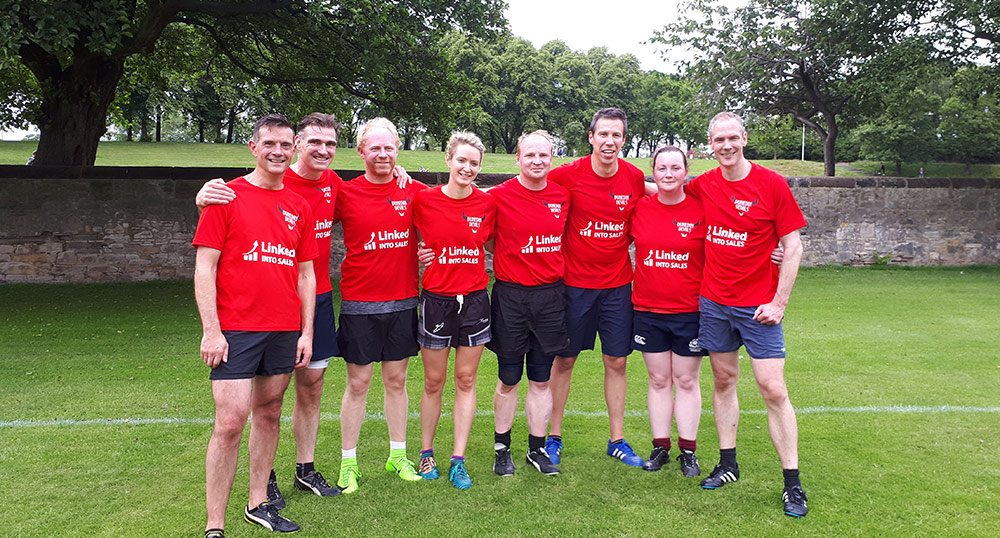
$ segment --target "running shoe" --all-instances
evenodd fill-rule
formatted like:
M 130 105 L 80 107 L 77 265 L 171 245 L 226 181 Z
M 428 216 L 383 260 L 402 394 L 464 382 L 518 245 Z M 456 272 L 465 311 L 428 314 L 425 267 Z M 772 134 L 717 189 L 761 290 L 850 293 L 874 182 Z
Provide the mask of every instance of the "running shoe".
M 436 464 L 436 459 L 432 456 L 424 456 L 420 458 L 419 467 L 419 473 L 422 478 L 426 480 L 438 479 L 439 475 Z
M 291 533 L 296 532 L 300 529 L 299 525 L 280 515 L 276 508 L 266 501 L 261 503 L 256 507 L 251 510 L 249 506 L 245 507 L 245 520 L 249 523 L 261 526 L 268 529 L 273 532 Z
M 210 529 L 205 531 L 204 538 L 225 538 L 223 529 Z
M 267 498 L 267 502 L 277 510 L 285 509 L 286 503 L 284 498 L 278 487 L 274 470 L 272 469 L 270 473 L 266 489 Z
M 707 478 L 701 481 L 701 487 L 705 489 L 716 489 L 721 487 L 727 483 L 736 482 L 739 478 L 739 471 L 738 464 L 732 467 L 725 466 L 720 462 L 713 470 Z
M 610 439 L 608 443 L 607 454 L 610 456 L 619 459 L 627 465 L 638 467 L 642 466 L 644 462 L 641 457 L 637 455 L 629 444 L 623 439 L 620 443 L 613 443 Z
M 362 476 L 357 466 L 355 465 L 341 466 L 340 473 L 337 486 L 342 490 L 342 493 L 349 494 L 358 490 L 358 479 Z
M 649 459 L 642 464 L 642 468 L 647 471 L 657 471 L 669 462 L 669 449 L 659 446 L 654 446 Z
M 694 451 L 682 450 L 677 459 L 678 461 L 683 475 L 687 477 L 694 477 L 700 475 L 700 466 Z
M 509 447 L 500 443 L 495 443 L 495 459 L 493 469 L 498 476 L 511 476 L 515 473 L 515 468 L 510 451 Z
M 386 461 L 385 468 L 388 471 L 395 472 L 399 477 L 406 481 L 418 481 L 423 479 L 420 473 L 417 472 L 414 467 L 413 462 L 404 457 L 391 457 Z
M 550 476 L 559 474 L 559 468 L 552 463 L 544 448 L 539 448 L 539 449 L 528 451 L 526 457 L 526 461 L 544 475 L 548 475 Z
M 449 481 L 457 488 L 463 490 L 471 488 L 472 482 L 468 474 L 465 465 L 464 460 L 460 460 L 452 459 L 449 472 Z
M 301 477 L 296 475 L 294 484 L 294 488 L 305 491 L 309 491 L 319 496 L 336 496 L 341 494 L 341 490 L 337 487 L 329 485 L 320 472 L 315 470 Z
M 561 438 L 555 438 L 552 436 L 548 436 L 545 445 L 545 450 L 552 464 L 557 465 L 560 463 L 561 456 L 561 452 L 563 448 L 563 444 Z
M 794 487 L 785 489 L 782 498 L 784 506 L 784 514 L 794 517 L 803 517 L 809 512 L 806 503 L 806 495 L 799 485 Z

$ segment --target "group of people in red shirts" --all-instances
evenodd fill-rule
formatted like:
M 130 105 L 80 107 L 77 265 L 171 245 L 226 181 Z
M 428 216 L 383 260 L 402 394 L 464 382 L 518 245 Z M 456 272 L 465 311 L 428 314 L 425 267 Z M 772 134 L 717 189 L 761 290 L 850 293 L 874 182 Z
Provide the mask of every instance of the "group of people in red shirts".
M 381 363 L 390 447 L 385 469 L 408 481 L 439 478 L 434 446 L 451 351 L 454 347 L 454 437 L 447 478 L 459 490 L 472 487 L 464 456 L 476 410 L 476 376 L 485 346 L 498 356 L 498 379 L 494 396 L 494 473 L 514 475 L 511 432 L 517 408 L 517 387 L 526 371 L 529 383 L 525 401 L 529 441 L 524 462 L 546 475 L 558 474 L 564 450 L 563 425 L 574 362 L 600 338 L 610 433 L 606 453 L 629 465 L 655 472 L 669 462 L 671 421 L 676 417 L 680 468 L 685 477 L 701 475 L 695 449 L 702 402 L 698 376 L 703 355 L 710 355 L 714 382 L 713 406 L 720 443 L 720 461 L 700 486 L 712 490 L 739 479 L 735 448 L 739 411 L 736 395 L 740 347 L 744 345 L 768 412 L 769 429 L 784 473 L 783 512 L 800 518 L 808 512 L 798 475 L 797 425 L 784 380 L 785 351 L 781 323 L 803 251 L 798 230 L 807 225 L 785 178 L 744 158 L 747 135 L 739 115 L 721 112 L 709 124 L 709 141 L 720 166 L 687 183 L 687 158 L 681 149 L 666 146 L 652 154 L 653 184 L 638 168 L 619 157 L 626 136 L 627 116 L 617 108 L 597 111 L 588 130 L 593 153 L 552 170 L 553 140 L 544 130 L 522 135 L 517 146 L 518 175 L 486 192 L 474 186 L 486 151 L 476 134 L 457 131 L 446 144 L 447 183 L 432 188 L 411 179 L 396 163 L 400 140 L 392 122 L 378 117 L 360 127 L 357 145 L 366 173 L 346 182 L 330 169 L 341 127 L 329 114 L 311 113 L 295 128 L 280 114 L 257 121 L 249 147 L 258 162 L 253 172 L 229 182 L 209 181 L 195 198 L 202 213 L 193 243 L 197 248 L 195 291 L 204 331 L 200 355 L 210 367 L 216 419 L 206 458 L 207 537 L 221 538 L 242 429 L 250 418 L 250 480 L 245 519 L 274 531 L 293 532 L 299 527 L 279 513 L 285 504 L 273 468 L 283 394 L 294 371 L 296 390 L 293 425 L 296 442 L 295 488 L 323 496 L 354 493 L 362 477 L 356 453 L 375 361 Z M 341 408 L 342 468 L 336 485 L 329 485 L 314 465 L 324 371 L 332 356 L 344 357 L 348 373 Z M 637 455 L 624 437 L 626 361 L 632 350 L 641 351 L 649 373 L 648 401 L 653 447 L 648 460 Z M 408 360 L 420 351 L 425 383 L 420 403 L 421 451 L 417 465 L 406 456 Z M 339 332 L 336 328 L 329 270 L 331 227 L 342 222 L 346 252 L 341 269 Z M 493 252 L 494 285 L 489 296 L 486 250 Z

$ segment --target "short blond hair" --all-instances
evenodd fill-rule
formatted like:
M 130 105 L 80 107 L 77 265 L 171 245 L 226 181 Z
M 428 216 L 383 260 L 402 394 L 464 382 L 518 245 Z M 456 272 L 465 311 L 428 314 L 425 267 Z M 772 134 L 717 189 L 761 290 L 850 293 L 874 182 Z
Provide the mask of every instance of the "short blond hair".
M 359 128 L 358 135 L 358 147 L 363 149 L 367 138 L 374 129 L 381 128 L 388 130 L 393 137 L 397 148 L 400 146 L 400 140 L 396 127 L 391 121 L 383 117 L 377 117 L 368 121 Z
M 522 142 L 529 137 L 534 136 L 539 136 L 545 139 L 550 144 L 550 151 L 553 149 L 554 145 L 552 137 L 546 130 L 540 129 L 524 134 L 523 134 L 518 138 L 515 155 L 518 158 L 520 155 Z
M 485 147 L 480 138 L 474 133 L 467 131 L 457 131 L 452 134 L 448 141 L 446 148 L 446 159 L 451 159 L 459 145 L 469 145 L 480 151 L 481 160 L 485 153 Z

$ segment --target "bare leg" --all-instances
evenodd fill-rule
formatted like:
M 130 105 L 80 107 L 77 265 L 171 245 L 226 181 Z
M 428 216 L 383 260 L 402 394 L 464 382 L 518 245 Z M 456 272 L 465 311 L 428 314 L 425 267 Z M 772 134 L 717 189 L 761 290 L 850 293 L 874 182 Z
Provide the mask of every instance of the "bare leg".
M 313 462 L 315 458 L 315 447 L 317 442 L 320 417 L 320 403 L 324 382 L 325 369 L 299 369 L 294 372 L 295 382 L 295 401 L 293 409 L 292 422 L 293 431 L 296 443 L 296 463 L 302 463 Z
M 406 438 L 408 411 L 408 396 L 406 390 L 406 381 L 409 358 L 396 361 L 382 362 L 382 375 L 384 387 L 384 407 L 389 433 L 390 441 L 405 442 Z
M 373 364 L 359 365 L 347 362 L 347 380 L 342 401 L 341 414 L 341 427 L 342 449 L 349 450 L 357 447 L 366 407 L 366 400 L 373 373 Z
M 696 440 L 699 427 L 702 408 L 701 394 L 699 382 L 700 367 L 702 361 L 701 357 L 691 357 L 672 354 L 672 373 L 676 394 L 676 401 L 674 409 L 679 437 L 691 440 Z
M 476 410 L 476 376 L 484 345 L 469 347 L 461 346 L 456 349 L 456 355 L 454 377 L 455 381 L 454 430 L 454 445 L 453 456 L 464 456 Z
M 537 382 L 529 380 L 529 387 L 525 402 L 525 408 L 529 434 L 536 437 L 544 437 L 552 412 L 552 393 L 549 382 Z
M 425 383 L 420 405 L 420 411 L 422 450 L 432 450 L 442 407 L 442 394 L 447 372 L 449 348 L 435 350 L 422 347 L 421 354 L 424 370 Z
M 224 528 L 226 510 L 237 465 L 240 440 L 249 415 L 252 386 L 252 379 L 235 379 L 233 380 L 212 380 L 212 390 L 216 408 L 215 422 L 206 453 L 206 497 L 207 519 L 206 530 L 212 528 Z
M 783 372 L 786 359 L 780 358 L 758 360 L 754 359 L 751 363 L 757 384 L 767 408 L 769 432 L 783 469 L 798 469 L 797 424 L 795 412 L 789 400 Z
M 505 385 L 502 381 L 498 380 L 494 395 L 494 411 L 495 431 L 501 433 L 509 431 L 512 427 L 518 403 L 517 390 L 518 385 Z M 543 432 L 538 435 L 544 435 L 544 430 Z
M 672 351 L 655 353 L 649 352 L 642 352 L 648 374 L 648 387 L 647 402 L 652 435 L 654 439 L 670 437 L 673 412 L 673 404 L 671 363 Z
M 605 397 L 608 410 L 610 431 L 610 440 L 624 439 L 624 417 L 625 399 L 627 388 L 626 357 L 613 357 L 606 354 L 602 355 L 605 369 L 604 385 Z
M 710 352 L 710 357 L 713 374 L 714 387 L 713 396 L 713 410 L 721 449 L 735 448 L 739 418 L 739 408 L 737 392 L 737 383 L 739 374 L 738 351 L 724 353 Z
M 251 427 L 249 441 L 250 474 L 249 479 L 249 506 L 254 507 L 267 500 L 266 487 L 273 464 L 279 435 L 281 408 L 284 394 L 291 377 L 291 373 L 268 376 L 258 376 L 254 378 L 251 399 Z
M 570 389 L 570 384 L 572 373 L 577 357 L 566 357 L 556 356 L 551 369 L 550 385 L 553 403 L 551 417 L 550 433 L 553 435 L 561 435 L 562 425 L 566 406 Z

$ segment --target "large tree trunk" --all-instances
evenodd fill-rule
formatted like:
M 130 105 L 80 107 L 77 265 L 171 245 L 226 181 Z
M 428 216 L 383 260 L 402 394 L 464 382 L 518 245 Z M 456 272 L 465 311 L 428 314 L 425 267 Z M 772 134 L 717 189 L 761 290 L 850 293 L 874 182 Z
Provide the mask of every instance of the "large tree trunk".
M 833 117 L 829 116 L 826 121 L 827 125 L 826 135 L 823 139 L 824 157 L 824 175 L 829 176 L 835 176 L 836 170 L 836 158 L 835 153 L 836 141 L 838 134 L 838 127 Z
M 62 69 L 54 62 L 42 62 L 30 66 L 38 79 L 42 94 L 39 128 L 40 132 L 35 165 L 94 165 L 99 141 L 106 131 L 108 109 L 114 98 L 117 86 L 123 72 L 124 60 L 81 55 L 76 58 L 74 64 Z

